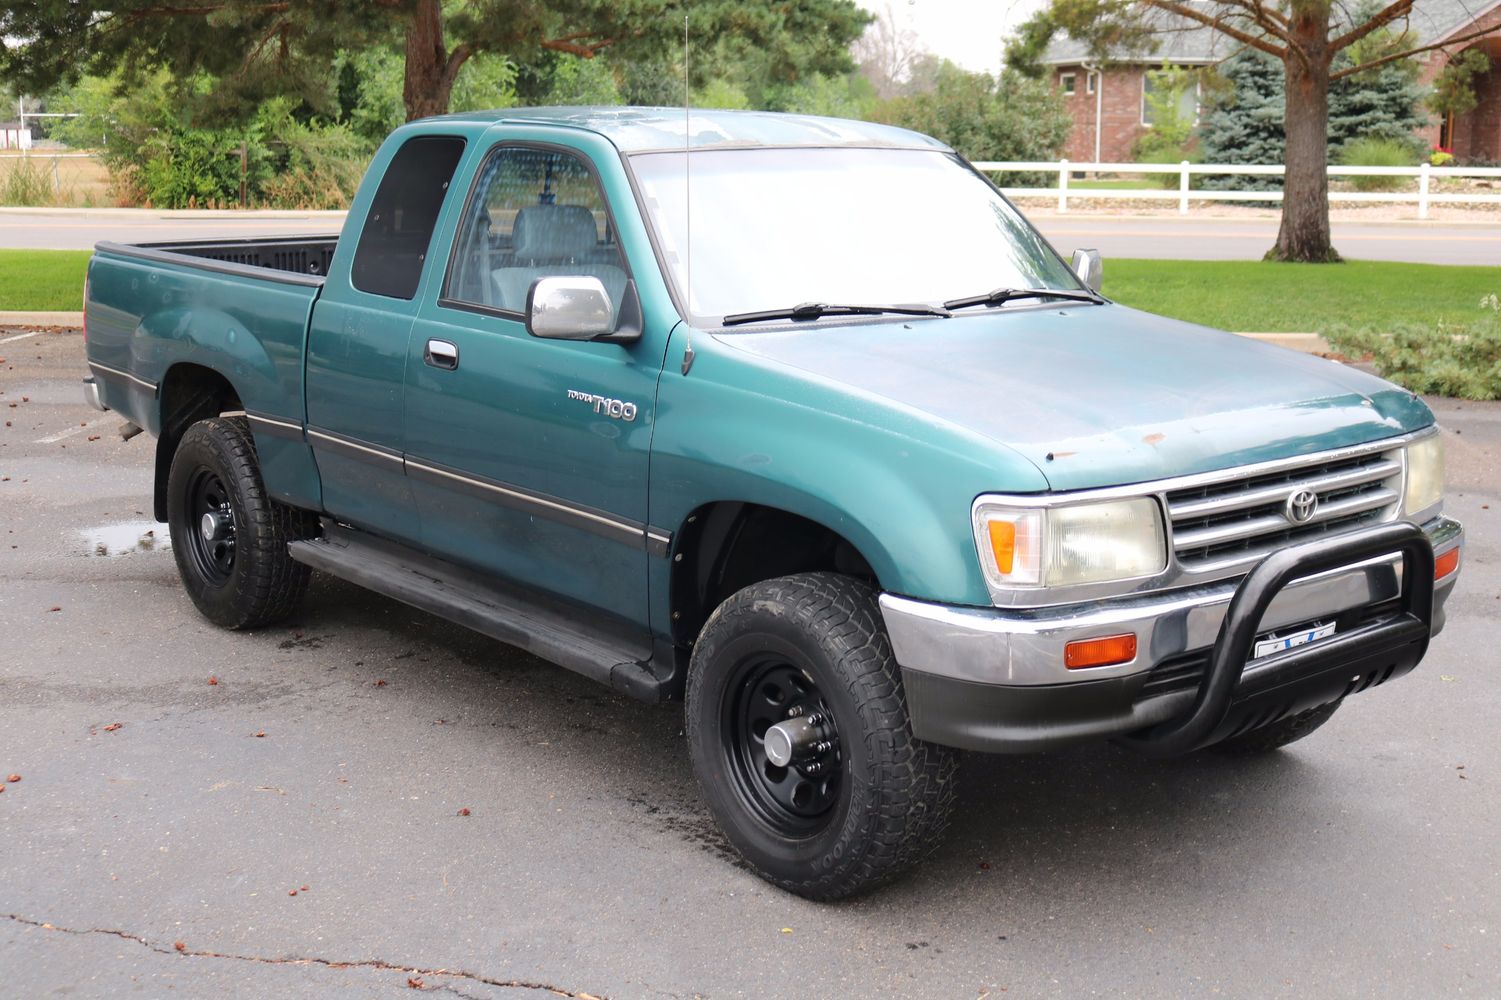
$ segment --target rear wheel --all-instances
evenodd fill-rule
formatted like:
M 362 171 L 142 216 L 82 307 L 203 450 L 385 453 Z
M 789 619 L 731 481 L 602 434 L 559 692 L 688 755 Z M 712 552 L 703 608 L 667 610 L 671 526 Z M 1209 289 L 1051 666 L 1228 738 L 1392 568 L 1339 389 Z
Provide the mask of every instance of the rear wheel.
M 941 838 L 953 797 L 955 758 L 952 750 L 917 740 L 912 735 L 899 674 L 870 588 L 848 577 L 821 573 L 778 578 L 748 587 L 725 601 L 707 622 L 692 654 L 686 696 L 686 729 L 692 761 L 708 804 L 723 832 L 758 874 L 780 887 L 813 899 L 836 899 L 859 892 L 893 876 L 928 853 Z
M 1271 724 L 1259 727 L 1214 745 L 1214 749 L 1230 754 L 1251 755 L 1269 752 L 1308 736 L 1329 720 L 1342 702 L 1337 701 L 1298 713 Z
M 184 434 L 173 459 L 168 482 L 168 517 L 174 555 L 185 589 L 201 614 L 228 629 L 253 628 L 280 620 L 295 610 L 307 588 L 310 570 L 291 559 L 286 543 L 309 532 L 314 523 L 311 515 L 268 498 L 258 468 L 253 438 L 244 418 L 219 418 L 197 421 Z

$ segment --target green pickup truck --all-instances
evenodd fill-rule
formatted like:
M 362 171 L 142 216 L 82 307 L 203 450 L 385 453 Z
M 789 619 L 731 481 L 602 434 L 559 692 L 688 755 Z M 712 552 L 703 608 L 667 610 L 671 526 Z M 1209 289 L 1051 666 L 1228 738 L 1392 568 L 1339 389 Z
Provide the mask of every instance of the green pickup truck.
M 1266 752 L 1317 729 L 1347 697 L 1404 674 L 1422 659 L 1457 579 L 1463 529 L 1442 514 L 1442 444 L 1430 410 L 1413 394 L 1341 364 L 1135 311 L 1100 296 L 1098 255 L 1082 250 L 1066 263 L 989 181 L 943 144 L 913 132 L 865 123 L 773 114 L 615 108 L 518 110 L 427 119 L 398 129 L 378 152 L 339 237 L 97 246 L 86 287 L 87 395 L 156 435 L 155 518 L 168 524 L 185 591 L 207 619 L 227 628 L 256 628 L 291 614 L 318 569 L 525 649 L 644 701 L 684 700 L 688 749 L 710 811 L 752 868 L 774 884 L 815 899 L 841 898 L 895 874 L 937 844 L 954 798 L 955 748 L 1017 754 L 1109 740 L 1161 757 L 1211 746 Z

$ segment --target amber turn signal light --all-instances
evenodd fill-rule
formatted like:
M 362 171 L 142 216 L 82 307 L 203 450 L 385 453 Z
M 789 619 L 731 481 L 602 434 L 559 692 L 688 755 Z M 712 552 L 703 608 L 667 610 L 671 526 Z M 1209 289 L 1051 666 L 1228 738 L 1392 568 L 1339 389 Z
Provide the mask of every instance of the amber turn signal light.
M 1460 549 L 1457 547 L 1435 558 L 1434 580 L 1439 580 L 1449 575 L 1457 570 L 1460 558 Z
M 1114 665 L 1131 661 L 1135 658 L 1137 649 L 1137 637 L 1133 632 L 1119 635 L 1070 642 L 1065 645 L 1065 666 L 1069 669 L 1076 669 Z
M 988 532 L 1000 574 L 1007 575 L 1013 573 L 1016 545 L 1016 524 L 1002 520 L 991 520 L 988 525 Z

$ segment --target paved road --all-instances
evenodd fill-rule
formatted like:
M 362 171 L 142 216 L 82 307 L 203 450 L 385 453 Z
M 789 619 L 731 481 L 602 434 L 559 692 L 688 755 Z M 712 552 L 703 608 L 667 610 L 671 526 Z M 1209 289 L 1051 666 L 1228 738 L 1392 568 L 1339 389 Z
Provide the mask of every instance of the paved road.
M 1210 260 L 1260 259 L 1275 243 L 1279 225 L 1276 219 L 1090 217 L 1035 213 L 1032 218 L 1051 242 L 1066 255 L 1079 246 L 1096 248 L 1109 258 L 1191 259 Z M 1346 258 L 1423 263 L 1501 265 L 1501 216 L 1492 216 L 1494 224 L 1336 222 L 1331 225 L 1334 245 Z
M 643 707 L 514 651 L 338 582 L 321 580 L 294 622 L 247 635 L 210 628 L 182 596 L 162 527 L 149 523 L 152 441 L 120 442 L 114 424 L 78 404 L 81 338 L 60 333 L 0 345 L 0 538 L 0 772 L 23 775 L 0 795 L 0 995 L 412 997 L 409 979 L 471 997 L 540 998 L 551 996 L 759 998 L 1244 997 L 1495 997 L 1501 994 L 1501 690 L 1496 625 L 1501 589 L 1501 406 L 1438 404 L 1448 427 L 1454 512 L 1470 524 L 1472 546 L 1448 630 L 1413 676 L 1354 698 L 1320 734 L 1280 754 L 1246 762 L 1211 755 L 1150 763 L 1105 746 L 1034 759 L 967 757 L 954 830 L 932 861 L 886 891 L 844 905 L 816 906 L 769 888 L 730 861 L 691 783 L 676 707 Z
M 1276 219 L 1176 218 L 1144 218 L 1065 216 L 1039 211 L 1031 215 L 1044 233 L 1066 255 L 1081 245 L 1099 248 L 1108 258 L 1133 257 L 1176 259 L 1259 259 L 1276 240 Z M 327 213 L 271 218 L 252 213 L 201 218 L 162 217 L 150 212 L 128 217 L 118 213 L 0 213 L 0 247 L 88 249 L 100 240 L 139 242 L 193 238 L 320 234 L 338 231 L 342 220 Z M 1457 264 L 1501 264 L 1501 215 L 1494 224 L 1419 223 L 1334 223 L 1335 245 L 1350 258 Z
M 94 211 L 0 211 L 0 248 L 55 249 L 92 249 L 97 242 L 107 240 L 119 242 L 154 242 L 184 239 L 289 235 L 320 235 L 340 232 L 344 217 L 339 213 L 238 213 L 226 212 L 193 216 L 112 210 Z

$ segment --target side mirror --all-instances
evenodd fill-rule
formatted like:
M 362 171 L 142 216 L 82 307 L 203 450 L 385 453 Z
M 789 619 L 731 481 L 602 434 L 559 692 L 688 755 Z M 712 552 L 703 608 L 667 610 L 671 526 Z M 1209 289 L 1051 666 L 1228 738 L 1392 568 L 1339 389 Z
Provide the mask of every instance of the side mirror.
M 1087 288 L 1096 293 L 1100 293 L 1103 277 L 1103 259 L 1099 251 L 1095 249 L 1076 249 L 1073 255 L 1071 263 L 1072 269 Z
M 614 326 L 614 309 L 609 295 L 598 277 L 583 275 L 541 277 L 533 281 L 528 291 L 526 306 L 526 327 L 531 335 L 539 338 L 581 341 L 591 340 L 612 334 Z

